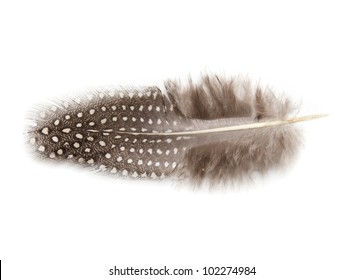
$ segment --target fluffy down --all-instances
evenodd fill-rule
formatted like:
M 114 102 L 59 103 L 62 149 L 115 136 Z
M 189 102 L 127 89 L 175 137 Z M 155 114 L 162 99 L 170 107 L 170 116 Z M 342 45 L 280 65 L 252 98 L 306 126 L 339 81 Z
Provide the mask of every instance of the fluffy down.
M 250 179 L 255 172 L 263 174 L 270 170 L 283 168 L 290 163 L 295 156 L 302 141 L 301 135 L 296 127 L 291 124 L 260 129 L 254 129 L 237 132 L 226 133 L 226 135 L 200 136 L 195 146 L 187 150 L 179 166 L 178 172 L 182 178 L 189 178 L 196 186 L 206 180 L 213 185 L 231 181 Z M 168 93 L 176 100 L 177 107 L 186 118 L 192 119 L 213 120 L 217 123 L 222 119 L 240 118 L 242 123 L 248 123 L 259 122 L 268 120 L 285 119 L 296 113 L 296 109 L 290 100 L 282 96 L 278 97 L 268 89 L 264 90 L 259 87 L 253 88 L 249 80 L 235 79 L 223 79 L 217 76 L 204 76 L 199 84 L 195 84 L 191 82 L 185 87 L 174 81 L 169 81 L 165 84 Z

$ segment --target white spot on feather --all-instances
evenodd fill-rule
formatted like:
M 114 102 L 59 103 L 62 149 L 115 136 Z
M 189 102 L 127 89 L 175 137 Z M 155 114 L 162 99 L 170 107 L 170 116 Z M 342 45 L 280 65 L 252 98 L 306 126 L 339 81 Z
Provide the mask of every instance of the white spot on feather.
M 110 172 L 113 174 L 117 173 L 117 169 L 114 167 L 113 167 Z
M 48 127 L 46 127 L 42 129 L 42 133 L 46 135 L 50 134 L 49 133 L 49 131 Z

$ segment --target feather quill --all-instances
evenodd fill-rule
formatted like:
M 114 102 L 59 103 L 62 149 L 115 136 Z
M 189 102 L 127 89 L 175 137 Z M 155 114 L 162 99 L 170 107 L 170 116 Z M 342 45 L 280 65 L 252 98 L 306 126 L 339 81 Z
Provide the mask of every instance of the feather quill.
M 293 123 L 316 118 L 321 116 L 294 117 L 297 109 L 288 98 L 277 96 L 269 90 L 258 87 L 254 88 L 249 81 L 235 78 L 226 79 L 216 76 L 205 75 L 199 83 L 190 82 L 184 87 L 179 82 L 167 80 L 163 91 L 157 87 L 125 89 L 101 90 L 78 99 L 57 102 L 51 106 L 36 110 L 32 117 L 32 125 L 27 131 L 27 136 L 33 150 L 44 159 L 65 160 L 92 167 L 100 171 L 137 178 L 160 178 L 169 177 L 186 179 L 197 185 L 207 181 L 213 184 L 249 178 L 255 172 L 263 174 L 272 169 L 281 168 L 289 164 L 296 154 L 302 140 L 301 133 Z

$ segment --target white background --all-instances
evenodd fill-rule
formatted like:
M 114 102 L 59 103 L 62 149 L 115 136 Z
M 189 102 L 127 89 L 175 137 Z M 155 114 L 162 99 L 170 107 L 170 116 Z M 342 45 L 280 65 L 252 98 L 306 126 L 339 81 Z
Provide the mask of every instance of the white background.
M 0 1 L 0 57 L 1 131 L 0 243 L 3 279 L 110 279 L 122 276 L 108 276 L 108 269 L 114 266 L 189 268 L 201 270 L 203 266 L 255 266 L 257 273 L 252 279 L 363 279 L 362 264 L 363 260 L 362 225 L 363 204 L 362 163 L 362 128 L 363 16 L 359 1 L 68 1 Z M 90 87 L 114 85 L 161 85 L 165 78 L 186 78 L 190 73 L 194 78 L 206 70 L 227 75 L 245 74 L 254 81 L 290 96 L 302 104 L 302 113 L 330 113 L 328 118 L 300 125 L 305 132 L 305 146 L 297 162 L 284 174 L 274 175 L 237 190 L 210 192 L 178 188 L 169 182 L 143 182 L 109 178 L 72 166 L 41 163 L 33 159 L 24 147 L 23 131 L 25 115 L 34 104 L 67 94 L 76 94 Z M 159 279 L 159 277 L 134 277 L 123 277 L 123 279 Z M 169 279 L 200 279 L 204 276 L 189 276 Z M 224 276 L 219 279 L 236 279 L 240 277 Z

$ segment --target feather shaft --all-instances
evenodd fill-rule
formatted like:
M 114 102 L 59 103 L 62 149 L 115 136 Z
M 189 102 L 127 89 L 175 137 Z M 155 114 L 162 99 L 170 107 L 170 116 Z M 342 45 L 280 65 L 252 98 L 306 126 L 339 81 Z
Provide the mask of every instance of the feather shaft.
M 284 120 L 274 120 L 262 122 L 244 124 L 240 125 L 232 126 L 221 127 L 208 129 L 198 130 L 194 130 L 171 132 L 154 132 L 150 133 L 144 132 L 122 132 L 118 131 L 114 133 L 120 134 L 141 135 L 168 136 L 191 135 L 210 134 L 228 132 L 238 131 L 245 130 L 262 128 L 290 124 L 307 121 L 313 120 L 325 117 L 328 115 L 326 114 L 315 114 L 313 115 L 309 115 L 291 118 Z M 95 130 L 87 130 L 93 132 Z

